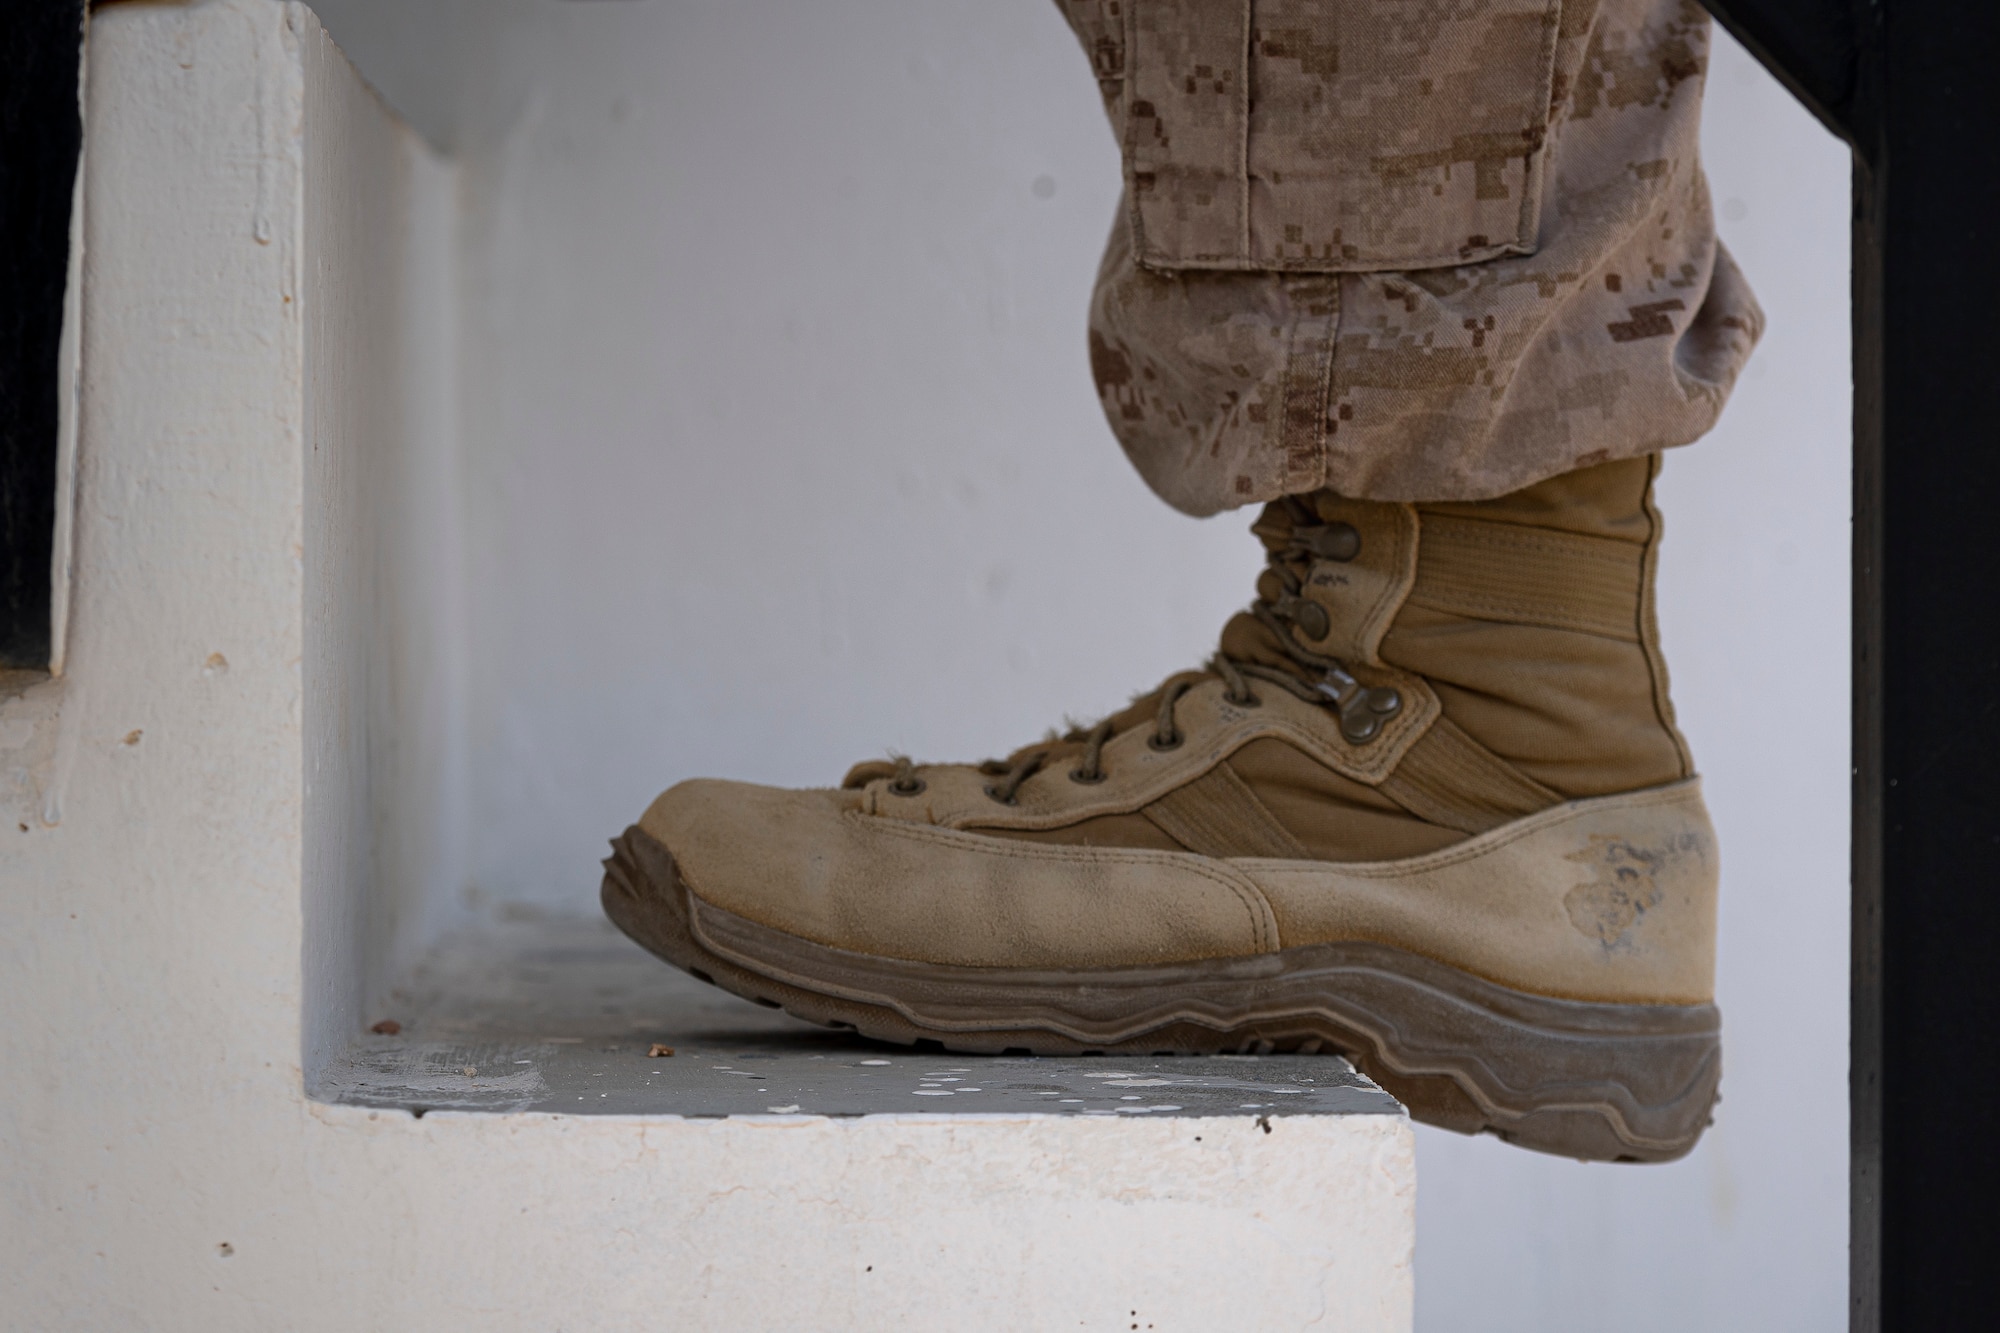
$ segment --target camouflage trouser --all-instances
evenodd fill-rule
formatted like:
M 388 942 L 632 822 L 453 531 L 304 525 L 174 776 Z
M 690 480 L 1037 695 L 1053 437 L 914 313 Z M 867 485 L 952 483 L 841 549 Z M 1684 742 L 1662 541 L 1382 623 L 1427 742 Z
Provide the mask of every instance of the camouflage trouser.
M 1115 433 L 1146 481 L 1173 506 L 1196 515 L 1327 486 L 1357 498 L 1430 501 L 1489 498 L 1572 468 L 1691 442 L 1712 425 L 1763 324 L 1755 299 L 1715 233 L 1697 146 L 1709 20 L 1694 0 L 1058 0 L 1091 59 L 1124 154 L 1125 194 L 1092 301 L 1090 348 L 1094 376 Z

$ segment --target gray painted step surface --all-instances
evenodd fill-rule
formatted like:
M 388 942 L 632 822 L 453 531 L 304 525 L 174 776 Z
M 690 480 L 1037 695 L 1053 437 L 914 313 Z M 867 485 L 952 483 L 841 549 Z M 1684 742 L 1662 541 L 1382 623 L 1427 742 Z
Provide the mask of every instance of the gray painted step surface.
M 511 922 L 457 936 L 436 950 L 376 1018 L 395 1021 L 400 1032 L 359 1037 L 312 1091 L 321 1100 L 394 1109 L 715 1117 L 745 1115 L 1004 1114 L 1167 1116 L 1403 1115 L 1402 1106 L 1337 1055 L 1188 1057 L 979 1057 L 887 1045 L 816 1027 L 712 988 L 653 959 L 599 919 L 542 919 Z M 655 1044 L 673 1048 L 672 1056 L 649 1055 Z

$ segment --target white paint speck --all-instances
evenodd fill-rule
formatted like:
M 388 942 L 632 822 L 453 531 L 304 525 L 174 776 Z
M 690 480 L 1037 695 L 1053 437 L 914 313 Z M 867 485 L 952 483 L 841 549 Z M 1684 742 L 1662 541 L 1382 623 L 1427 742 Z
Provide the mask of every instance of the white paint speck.
M 864 1066 L 887 1066 L 891 1064 L 890 1060 L 882 1059 L 869 1059 L 858 1062 Z
M 788 1114 L 797 1113 L 800 1109 L 800 1105 L 792 1104 L 794 1105 L 774 1106 L 767 1107 L 768 1112 L 776 1114 Z
M 910 1095 L 925 1096 L 950 1096 L 955 1094 L 950 1090 L 916 1090 Z

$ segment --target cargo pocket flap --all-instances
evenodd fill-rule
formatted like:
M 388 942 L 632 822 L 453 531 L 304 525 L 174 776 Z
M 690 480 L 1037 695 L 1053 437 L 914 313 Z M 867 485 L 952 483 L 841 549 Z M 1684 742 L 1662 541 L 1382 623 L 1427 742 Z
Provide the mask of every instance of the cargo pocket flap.
M 1126 0 L 1123 54 L 1098 56 L 1124 83 L 1124 147 L 1135 251 L 1141 264 L 1158 269 L 1275 269 L 1312 272 L 1403 270 L 1457 265 L 1535 249 L 1561 0 L 1386 0 L 1331 4 L 1316 0 Z

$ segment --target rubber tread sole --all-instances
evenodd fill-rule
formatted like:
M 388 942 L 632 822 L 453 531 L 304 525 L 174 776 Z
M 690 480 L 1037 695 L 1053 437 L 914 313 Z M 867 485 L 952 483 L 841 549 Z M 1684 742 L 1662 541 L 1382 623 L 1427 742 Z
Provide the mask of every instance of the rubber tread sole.
M 1720 1015 L 1714 1006 L 1608 1004 L 1556 999 L 1513 990 L 1408 951 L 1368 942 L 1307 946 L 1260 955 L 1163 966 L 1063 972 L 951 966 L 872 956 L 820 945 L 705 904 L 687 888 L 669 849 L 636 825 L 614 841 L 601 896 L 612 922 L 647 950 L 704 981 L 811 1022 L 898 1044 L 924 1043 L 971 1054 L 1192 1054 L 1338 1051 L 1403 1103 L 1418 1121 L 1465 1133 L 1488 1132 L 1530 1149 L 1586 1160 L 1667 1161 L 1687 1154 L 1709 1122 L 1720 1079 Z

